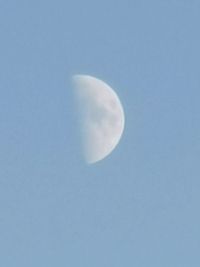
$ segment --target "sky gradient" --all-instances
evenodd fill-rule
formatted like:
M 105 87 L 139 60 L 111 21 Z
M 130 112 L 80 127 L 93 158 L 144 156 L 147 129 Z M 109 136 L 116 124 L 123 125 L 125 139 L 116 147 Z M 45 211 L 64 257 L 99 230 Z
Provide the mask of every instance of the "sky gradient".
M 0 266 L 9 267 L 53 267 L 57 266 L 84 267 L 120 267 L 125 266 L 148 267 L 200 267 L 200 226 L 199 204 L 200 200 L 200 101 L 200 37 L 199 33 L 200 17 L 200 2 L 193 0 L 189 1 L 183 0 L 87 1 L 26 1 L 0 0 L 0 205 Z M 109 157 L 98 163 L 90 166 L 86 165 L 82 156 L 79 128 L 77 122 L 77 110 L 74 104 L 71 76 L 79 73 L 92 75 L 105 81 L 116 90 L 123 105 L 126 117 L 125 131 L 119 145 Z

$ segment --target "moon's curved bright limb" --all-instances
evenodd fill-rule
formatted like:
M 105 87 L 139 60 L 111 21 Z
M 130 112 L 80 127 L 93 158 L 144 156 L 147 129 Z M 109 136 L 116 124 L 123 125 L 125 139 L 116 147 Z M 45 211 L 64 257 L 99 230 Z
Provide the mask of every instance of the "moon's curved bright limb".
M 76 95 L 79 104 L 81 116 L 81 122 L 83 142 L 84 155 L 87 163 L 94 163 L 104 158 L 111 153 L 118 143 L 122 135 L 124 129 L 125 119 L 124 112 L 122 106 L 118 97 L 114 90 L 104 82 L 98 79 L 88 75 L 74 75 L 73 80 L 75 85 Z

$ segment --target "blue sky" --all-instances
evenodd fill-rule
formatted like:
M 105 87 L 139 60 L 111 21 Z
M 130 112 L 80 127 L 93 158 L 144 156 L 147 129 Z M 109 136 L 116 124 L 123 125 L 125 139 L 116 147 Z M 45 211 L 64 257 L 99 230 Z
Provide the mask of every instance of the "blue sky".
M 200 150 L 200 89 L 200 50 L 199 24 L 200 2 L 183 0 L 93 1 L 18 1 L 0 0 L 0 197 L 0 266 L 11 267 L 37 266 L 106 267 L 136 266 L 141 267 L 198 267 L 200 263 L 199 249 L 200 245 L 200 217 L 199 212 L 200 194 L 200 170 L 199 166 Z M 92 75 L 104 80 L 115 89 L 123 104 L 126 116 L 126 125 L 123 137 L 118 147 L 109 157 L 95 165 L 86 165 L 81 154 L 79 129 L 77 123 L 77 111 L 73 101 L 73 89 L 71 85 L 71 75 L 81 73 Z

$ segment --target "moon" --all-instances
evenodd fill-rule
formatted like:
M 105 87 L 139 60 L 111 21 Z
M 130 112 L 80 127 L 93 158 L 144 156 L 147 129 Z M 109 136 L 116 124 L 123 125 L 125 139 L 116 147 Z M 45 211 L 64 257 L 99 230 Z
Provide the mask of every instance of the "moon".
M 85 161 L 90 164 L 95 163 L 103 159 L 111 153 L 120 141 L 122 134 L 124 130 L 125 121 L 125 117 L 122 105 L 119 98 L 115 92 L 111 87 L 101 80 L 91 76 L 87 75 L 74 75 L 72 78 L 74 86 L 75 92 L 75 96 L 77 100 L 79 109 L 82 141 Z

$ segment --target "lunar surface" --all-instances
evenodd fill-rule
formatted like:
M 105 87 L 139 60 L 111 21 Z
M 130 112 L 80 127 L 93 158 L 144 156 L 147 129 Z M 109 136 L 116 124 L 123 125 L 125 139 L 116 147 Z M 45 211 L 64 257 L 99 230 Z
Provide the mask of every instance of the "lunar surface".
M 111 153 L 118 143 L 123 133 L 125 120 L 124 113 L 122 106 L 118 97 L 114 90 L 104 82 L 98 79 L 91 76 L 85 75 L 73 75 L 73 81 L 75 92 L 76 99 L 78 100 L 78 104 L 80 117 L 81 132 L 84 156 L 87 163 L 94 163 L 103 159 Z

